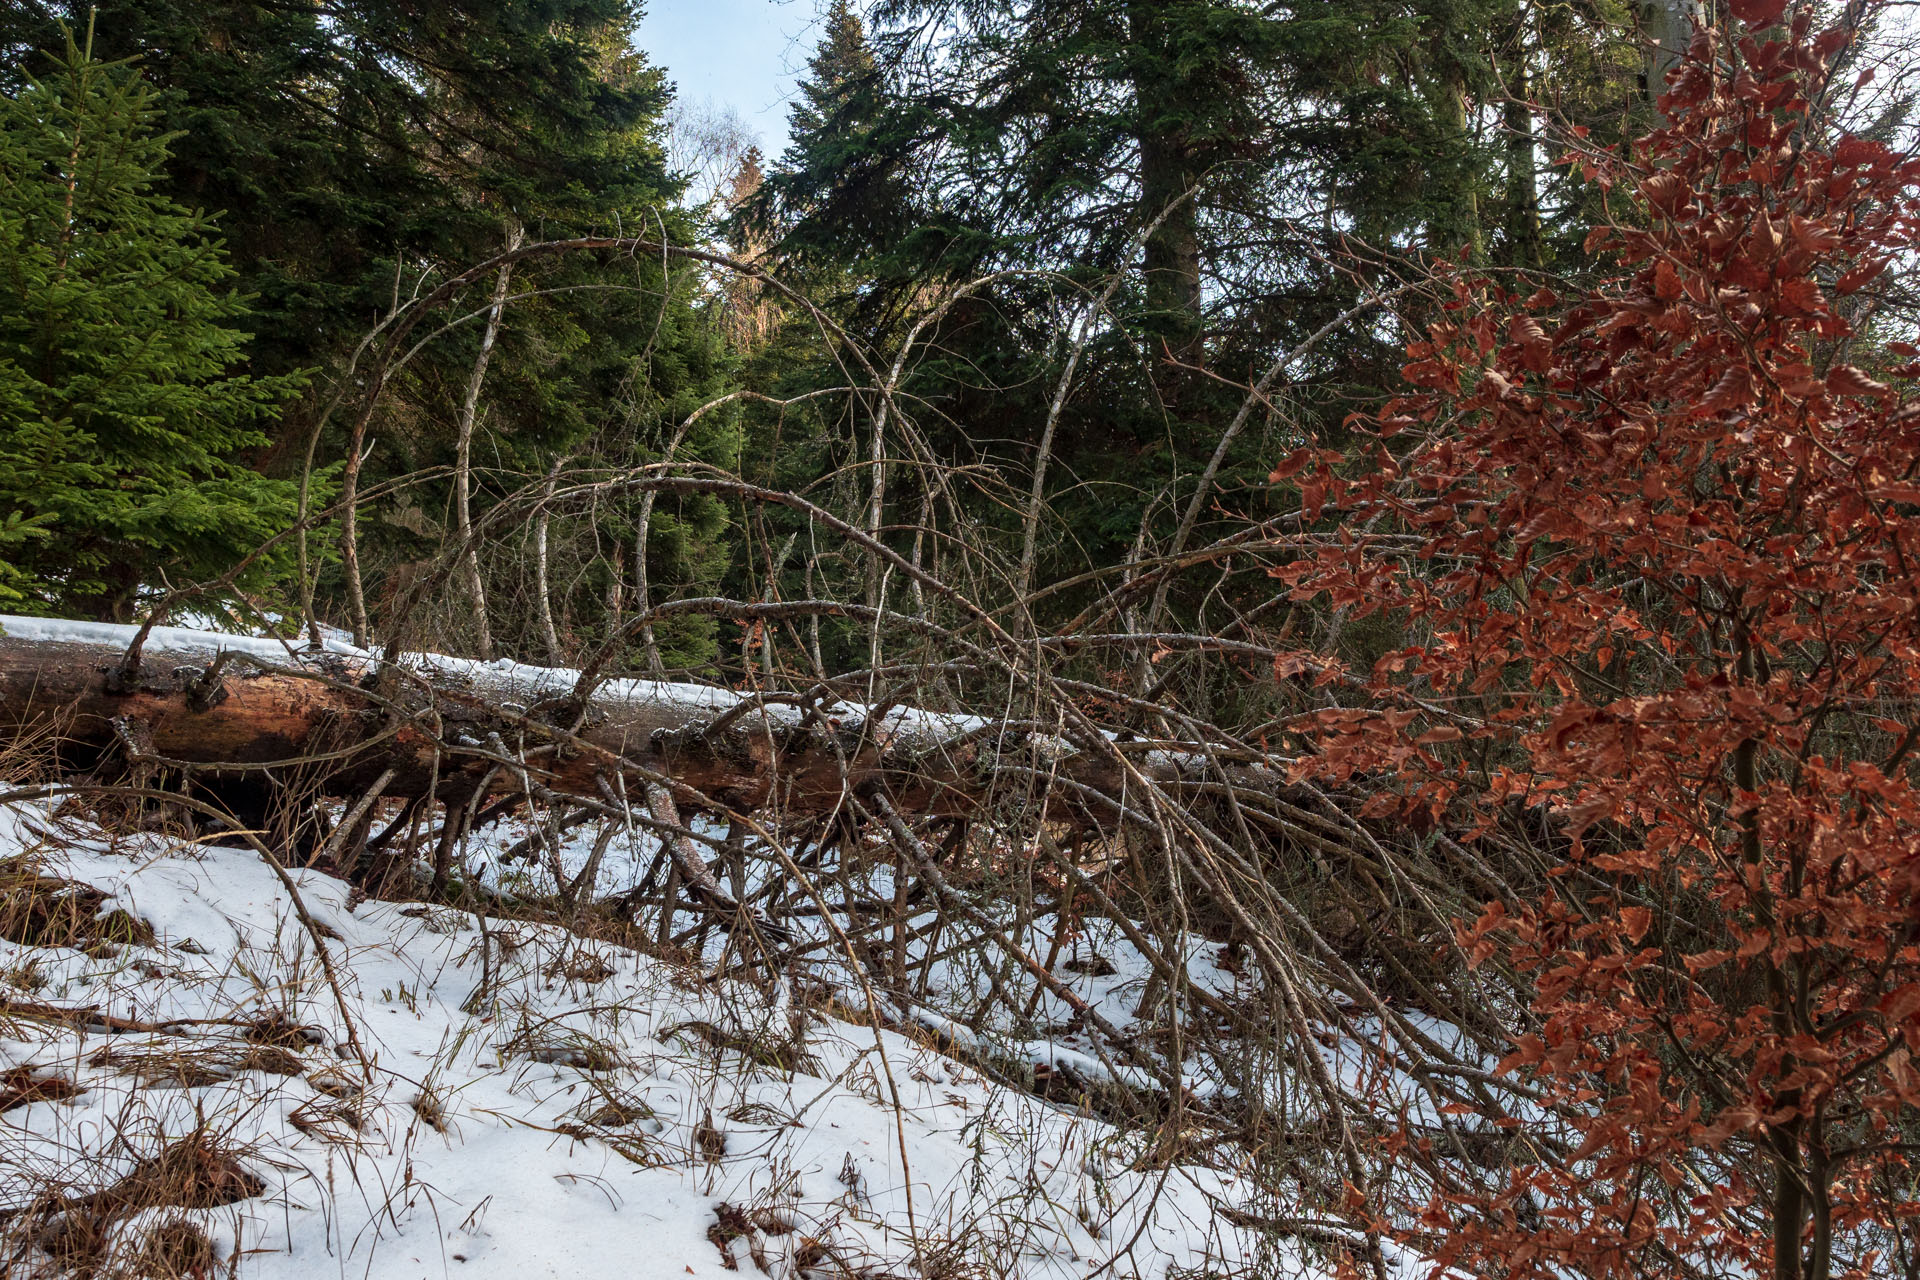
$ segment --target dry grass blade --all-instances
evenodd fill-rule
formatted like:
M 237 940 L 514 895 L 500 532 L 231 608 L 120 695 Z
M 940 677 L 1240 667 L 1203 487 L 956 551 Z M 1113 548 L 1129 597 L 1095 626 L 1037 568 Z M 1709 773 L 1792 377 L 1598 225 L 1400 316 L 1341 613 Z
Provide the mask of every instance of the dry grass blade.
M 124 945 L 151 945 L 154 939 L 152 927 L 118 907 L 108 910 L 109 896 L 90 885 L 80 884 L 49 873 L 40 859 L 24 854 L 0 862 L 0 936 L 19 945 L 34 947 L 67 947 L 99 954 Z
M 59 1101 L 75 1097 L 86 1091 L 66 1076 L 44 1072 L 31 1066 L 21 1064 L 0 1074 L 0 1114 L 39 1101 Z
M 300 1059 L 285 1049 L 270 1045 L 220 1043 L 211 1045 L 189 1044 L 140 1049 L 101 1048 L 88 1059 L 88 1065 L 129 1075 L 143 1085 L 183 1088 L 198 1088 L 230 1080 L 244 1071 L 258 1071 L 277 1076 L 298 1076 L 306 1069 Z
M 137 1163 L 126 1175 L 85 1202 L 91 1210 L 124 1214 L 168 1206 L 190 1209 L 214 1208 L 259 1196 L 266 1188 L 264 1181 L 245 1166 L 240 1157 L 217 1133 L 200 1127 Z

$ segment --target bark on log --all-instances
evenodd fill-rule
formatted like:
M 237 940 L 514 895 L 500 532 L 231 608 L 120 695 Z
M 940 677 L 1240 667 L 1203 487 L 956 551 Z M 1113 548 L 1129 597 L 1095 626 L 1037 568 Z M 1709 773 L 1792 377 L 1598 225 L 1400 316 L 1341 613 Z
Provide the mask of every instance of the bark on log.
M 497 743 L 529 760 L 531 777 L 555 792 L 599 800 L 602 782 L 627 765 L 629 795 L 644 795 L 646 769 L 706 796 L 708 807 L 738 811 L 828 812 L 842 804 L 846 788 L 882 791 L 904 812 L 959 816 L 1031 794 L 1048 773 L 1069 784 L 1048 809 L 1053 819 L 1083 823 L 1111 818 L 1071 808 L 1089 791 L 1118 801 L 1130 792 L 1120 765 L 1102 755 L 1067 751 L 1055 740 L 995 731 L 965 717 L 899 711 L 870 724 L 857 708 L 806 718 L 790 707 L 740 708 L 737 695 L 699 685 L 612 681 L 595 692 L 578 732 L 566 732 L 578 710 L 565 702 L 573 673 L 514 665 L 431 659 L 410 663 L 398 678 L 361 654 L 291 652 L 272 642 L 161 628 L 154 630 L 131 680 L 120 675 L 132 629 L 0 617 L 0 746 L 51 731 L 69 763 L 114 751 L 126 724 L 136 727 L 142 750 L 211 778 L 236 778 L 267 766 L 302 767 L 308 780 L 330 794 L 355 797 L 390 770 L 385 796 L 471 797 L 476 787 L 507 794 L 525 785 L 512 768 L 496 768 Z M 1194 783 L 1200 761 L 1163 753 L 1146 766 L 1157 780 L 1177 788 Z M 1274 775 L 1251 769 L 1242 778 L 1272 788 Z

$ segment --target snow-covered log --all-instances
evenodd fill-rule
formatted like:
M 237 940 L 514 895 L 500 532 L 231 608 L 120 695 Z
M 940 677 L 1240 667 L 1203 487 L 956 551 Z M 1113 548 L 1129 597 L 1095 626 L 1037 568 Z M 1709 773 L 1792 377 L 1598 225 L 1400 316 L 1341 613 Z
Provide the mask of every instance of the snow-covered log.
M 416 655 L 392 665 L 338 641 L 319 652 L 275 640 L 162 627 L 147 635 L 136 667 L 126 667 L 135 628 L 0 616 L 0 743 L 50 734 L 70 761 L 118 752 L 218 779 L 300 768 L 311 783 L 334 795 L 356 795 L 387 774 L 384 795 L 471 798 L 477 787 L 495 795 L 532 788 L 599 801 L 620 787 L 638 803 L 649 779 L 670 778 L 683 802 L 744 812 L 824 813 L 845 805 L 846 795 L 883 790 L 906 813 L 960 816 L 1050 789 L 1049 816 L 1062 822 L 1106 825 L 1145 775 L 1176 789 L 1197 785 L 1200 758 L 1175 752 L 1136 753 L 1129 768 L 1109 752 L 1076 751 L 1059 739 L 968 717 L 895 708 L 877 716 L 843 703 L 822 708 L 689 683 L 613 679 L 595 686 L 584 706 L 574 700 L 578 672 Z M 1243 769 L 1255 786 L 1272 776 Z

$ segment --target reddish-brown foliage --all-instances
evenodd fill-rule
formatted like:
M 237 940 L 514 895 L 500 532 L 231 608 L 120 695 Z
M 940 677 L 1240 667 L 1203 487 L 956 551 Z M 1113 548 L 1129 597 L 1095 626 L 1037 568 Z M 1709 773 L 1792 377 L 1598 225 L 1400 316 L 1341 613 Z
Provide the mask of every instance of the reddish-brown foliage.
M 1310 772 L 1397 780 L 1395 803 L 1472 829 L 1483 849 L 1529 847 L 1537 872 L 1460 929 L 1463 947 L 1516 976 L 1523 994 L 1512 1051 L 1499 1067 L 1545 1095 L 1528 1126 L 1551 1135 L 1494 1175 L 1431 1172 L 1396 1223 L 1434 1257 L 1480 1276 L 1764 1276 L 1792 1280 L 1917 1274 L 1914 1154 L 1920 1151 L 1920 471 L 1919 353 L 1888 335 L 1888 265 L 1914 249 L 1920 161 L 1833 125 L 1831 66 L 1850 38 L 1775 0 L 1733 0 L 1733 29 L 1699 31 L 1662 104 L 1669 122 L 1627 155 L 1574 157 L 1628 215 L 1590 236 L 1622 270 L 1582 296 L 1514 296 L 1492 282 L 1458 279 L 1449 312 L 1409 349 L 1410 393 L 1381 415 L 1379 465 L 1363 478 L 1342 477 L 1338 456 L 1309 450 L 1283 465 L 1315 507 L 1344 515 L 1350 544 L 1285 570 L 1297 596 L 1396 619 L 1409 641 L 1375 665 L 1367 705 L 1318 714 Z M 1373 555 L 1362 528 L 1421 533 L 1423 563 Z

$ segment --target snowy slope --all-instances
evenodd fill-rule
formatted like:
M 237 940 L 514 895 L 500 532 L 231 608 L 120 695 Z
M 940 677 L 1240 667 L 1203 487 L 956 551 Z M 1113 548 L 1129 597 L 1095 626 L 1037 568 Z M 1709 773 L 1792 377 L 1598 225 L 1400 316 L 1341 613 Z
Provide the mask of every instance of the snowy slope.
M 1250 1196 L 1230 1168 L 1154 1161 L 1109 1125 L 991 1085 L 970 1069 L 908 1039 L 793 1008 L 781 985 L 724 984 L 558 930 L 447 910 L 373 901 L 351 905 L 345 884 L 311 872 L 292 873 L 339 977 L 337 994 L 274 871 L 251 853 L 145 835 L 115 838 L 32 805 L 0 810 L 0 859 L 28 852 L 45 874 L 91 885 L 155 930 L 151 944 L 81 951 L 0 941 L 0 1071 L 17 1079 L 65 1078 L 86 1090 L 72 1099 L 31 1101 L 0 1114 L 0 1238 L 36 1194 L 78 1198 L 111 1186 L 140 1160 L 201 1126 L 263 1181 L 262 1193 L 211 1209 L 149 1209 L 118 1224 L 128 1240 L 163 1218 L 195 1221 L 242 1276 L 465 1277 L 487 1280 L 699 1275 L 1129 1277 L 1318 1273 L 1298 1258 L 1261 1256 L 1214 1209 Z M 243 1029 L 269 1016 L 309 1029 L 280 1055 L 252 1053 Z M 51 1008 L 86 1009 L 160 1031 L 52 1015 Z

